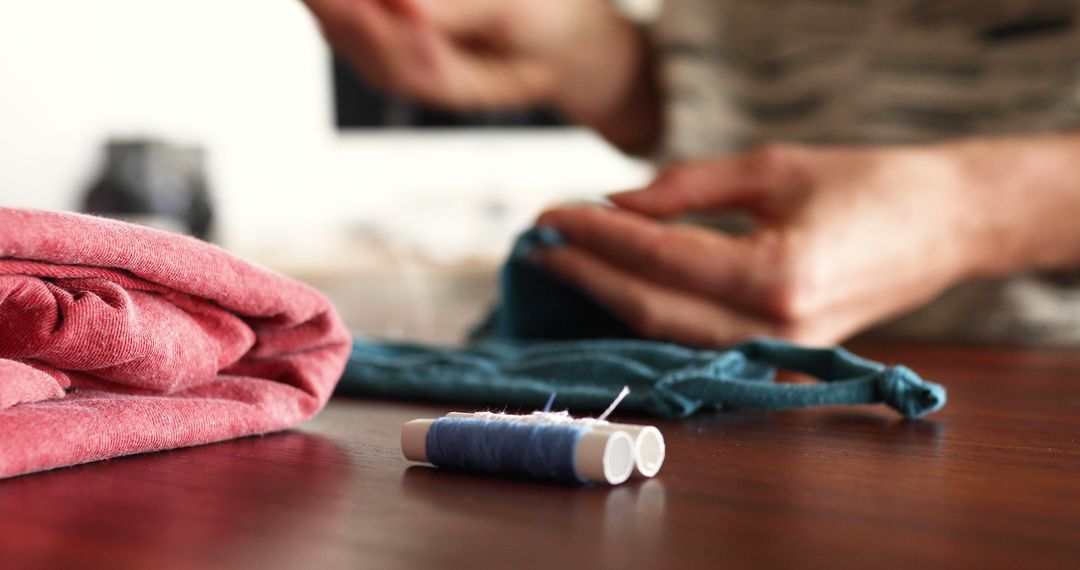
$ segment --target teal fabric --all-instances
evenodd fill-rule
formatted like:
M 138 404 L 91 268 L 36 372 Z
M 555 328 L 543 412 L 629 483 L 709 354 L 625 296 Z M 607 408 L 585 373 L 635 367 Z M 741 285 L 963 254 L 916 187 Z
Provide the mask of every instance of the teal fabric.
M 434 347 L 357 338 L 337 392 L 345 394 L 433 400 L 476 406 L 529 409 L 542 408 L 552 393 L 556 394 L 555 406 L 581 413 L 605 409 L 625 385 L 632 389 L 619 411 L 644 413 L 667 418 L 682 418 L 702 410 L 745 408 L 772 410 L 828 405 L 885 403 L 907 417 L 916 418 L 940 409 L 947 401 L 944 387 L 924 380 L 904 366 L 887 366 L 855 356 L 842 348 L 807 348 L 776 340 L 757 339 L 720 351 L 696 350 L 668 343 L 636 339 L 627 327 L 582 294 L 524 261 L 532 247 L 556 247 L 562 242 L 556 233 L 540 228 L 523 234 L 501 274 L 502 303 L 464 348 Z M 813 384 L 774 383 L 776 367 L 806 374 L 821 381 Z

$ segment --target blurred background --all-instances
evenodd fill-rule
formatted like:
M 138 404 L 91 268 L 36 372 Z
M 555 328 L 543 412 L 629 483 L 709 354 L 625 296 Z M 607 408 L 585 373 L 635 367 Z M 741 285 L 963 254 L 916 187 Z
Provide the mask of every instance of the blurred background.
M 515 233 L 525 227 L 545 204 L 594 196 L 643 183 L 649 177 L 648 165 L 622 156 L 593 134 L 563 125 L 542 110 L 497 117 L 457 117 L 441 115 L 371 94 L 335 62 L 300 0 L 194 0 L 162 3 L 125 0 L 74 2 L 0 0 L 0 205 L 65 210 L 84 209 L 88 193 L 106 177 L 108 141 L 137 149 L 149 142 L 185 152 L 207 193 L 213 217 L 209 238 L 240 255 L 316 283 L 339 299 L 356 299 L 357 276 L 368 276 L 369 287 L 383 274 L 388 288 L 398 288 L 404 275 L 410 292 L 393 322 L 366 324 L 361 316 L 348 317 L 351 325 L 395 336 L 456 336 L 425 309 L 442 301 L 431 289 L 431 274 L 467 276 L 471 283 L 487 283 Z M 489 293 L 462 284 L 479 299 Z M 343 311 L 363 314 L 363 307 L 343 307 Z

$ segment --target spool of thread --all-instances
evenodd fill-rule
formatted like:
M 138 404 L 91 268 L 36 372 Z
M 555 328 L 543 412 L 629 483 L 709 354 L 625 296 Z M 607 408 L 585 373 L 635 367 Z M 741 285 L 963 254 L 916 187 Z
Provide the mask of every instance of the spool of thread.
M 450 413 L 445 417 L 465 419 L 470 418 L 499 422 L 544 423 L 558 425 L 577 425 L 599 430 L 622 431 L 627 433 L 634 441 L 635 474 L 645 477 L 653 477 L 659 472 L 666 455 L 666 446 L 662 434 L 656 427 L 628 424 L 612 423 L 602 419 L 588 418 L 573 418 L 566 412 L 546 412 L 539 411 L 524 415 L 489 412 L 477 412 L 473 413 L 455 412 Z
M 404 456 L 411 461 L 430 463 L 437 466 L 489 473 L 561 480 L 574 483 L 595 482 L 615 485 L 626 481 L 635 468 L 634 439 L 624 430 L 560 423 L 499 421 L 470 417 L 444 417 L 435 420 L 421 419 L 408 422 L 402 428 L 401 443 Z

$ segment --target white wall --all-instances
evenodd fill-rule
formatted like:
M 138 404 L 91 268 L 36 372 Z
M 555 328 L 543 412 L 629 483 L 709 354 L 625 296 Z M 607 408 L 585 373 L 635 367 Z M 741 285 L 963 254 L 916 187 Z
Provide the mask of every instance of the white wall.
M 388 233 L 393 240 L 419 246 L 449 258 L 474 250 L 501 251 L 512 230 L 525 222 L 541 204 L 565 197 L 593 194 L 638 184 L 646 178 L 648 168 L 624 159 L 593 136 L 576 130 L 537 135 L 513 132 L 420 134 L 406 132 L 340 135 L 334 130 L 327 51 L 299 0 L 194 0 L 162 2 L 139 0 L 0 0 L 0 204 L 55 209 L 72 209 L 98 167 L 101 142 L 110 136 L 145 135 L 201 145 L 208 150 L 221 228 L 220 240 L 229 248 L 263 259 L 332 250 L 357 233 Z

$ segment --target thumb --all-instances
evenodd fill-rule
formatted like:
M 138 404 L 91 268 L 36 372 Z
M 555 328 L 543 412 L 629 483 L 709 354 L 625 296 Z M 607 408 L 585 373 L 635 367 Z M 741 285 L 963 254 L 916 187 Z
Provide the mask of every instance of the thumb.
M 677 164 L 666 169 L 651 183 L 642 189 L 608 195 L 609 199 L 618 206 L 652 217 L 669 217 L 687 212 L 739 207 L 761 212 L 766 201 L 781 192 L 801 186 L 805 182 L 804 149 L 790 146 L 766 146 L 749 152 L 728 157 L 696 160 Z

